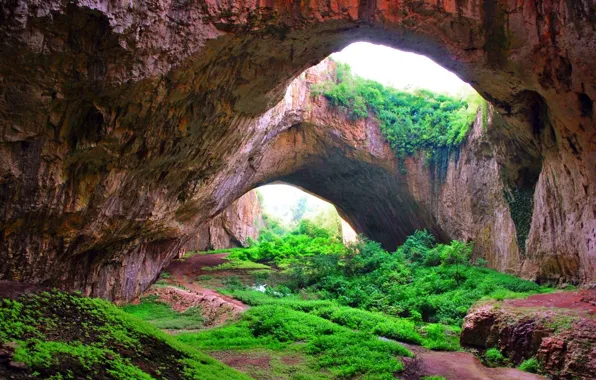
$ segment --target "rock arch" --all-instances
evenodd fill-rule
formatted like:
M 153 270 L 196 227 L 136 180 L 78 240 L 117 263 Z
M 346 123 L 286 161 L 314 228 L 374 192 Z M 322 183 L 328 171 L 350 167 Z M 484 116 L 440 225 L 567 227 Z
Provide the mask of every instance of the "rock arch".
M 490 101 L 507 121 L 499 157 L 511 187 L 520 186 L 527 173 L 538 170 L 532 223 L 527 244 L 535 275 L 555 276 L 576 281 L 593 281 L 596 253 L 594 100 L 596 96 L 594 6 L 586 2 L 552 1 L 403 1 L 399 0 L 308 2 L 282 0 L 242 2 L 161 0 L 157 1 L 57 0 L 34 2 L 19 0 L 0 6 L 0 84 L 0 179 L 0 256 L 4 263 L 0 278 L 48 282 L 110 299 L 130 299 L 152 281 L 165 261 L 175 255 L 190 232 L 228 206 L 254 178 L 254 164 L 262 147 L 300 119 L 297 115 L 274 111 L 287 86 L 300 72 L 352 41 L 368 40 L 425 54 L 466 79 Z

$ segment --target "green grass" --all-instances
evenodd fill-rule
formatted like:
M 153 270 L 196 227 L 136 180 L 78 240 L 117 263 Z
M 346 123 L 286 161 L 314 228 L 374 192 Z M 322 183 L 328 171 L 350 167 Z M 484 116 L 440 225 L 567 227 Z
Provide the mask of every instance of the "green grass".
M 202 327 L 204 320 L 202 316 L 200 307 L 191 308 L 181 313 L 172 309 L 170 305 L 159 301 L 157 296 L 154 295 L 141 298 L 140 304 L 131 304 L 121 307 L 124 311 L 156 326 L 157 328 L 170 330 L 197 329 Z
M 336 378 L 347 378 L 363 375 L 371 379 L 390 378 L 394 373 L 403 369 L 402 363 L 394 357 L 399 356 L 412 356 L 407 349 L 395 342 L 382 341 L 372 334 L 353 330 L 307 312 L 298 311 L 279 305 L 264 305 L 253 307 L 246 312 L 241 320 L 223 327 L 199 333 L 184 333 L 177 336 L 183 342 L 203 350 L 258 349 L 283 350 L 295 349 L 314 358 L 314 369 L 326 368 Z
M 380 312 L 373 312 L 339 305 L 336 301 L 326 300 L 303 300 L 295 296 L 277 298 L 252 290 L 236 290 L 226 293 L 252 306 L 274 305 L 308 313 L 325 319 L 344 327 L 399 341 L 418 344 L 434 350 L 459 350 L 459 327 L 453 326 L 444 326 L 440 324 L 418 324 L 409 319 L 390 316 Z
M 210 354 L 215 357 L 233 355 L 241 360 L 252 359 L 264 359 L 267 365 L 263 367 L 258 365 L 245 364 L 242 368 L 242 371 L 255 378 L 283 380 L 330 380 L 331 374 L 324 369 L 317 368 L 316 360 L 303 352 L 301 344 L 296 344 L 294 348 L 291 346 L 285 349 L 276 350 L 266 349 L 233 350 L 215 351 L 211 351 Z
M 105 301 L 54 291 L 30 295 L 25 295 L 16 300 L 4 299 L 0 301 L 0 342 L 16 342 L 14 360 L 24 362 L 29 367 L 23 373 L 41 378 L 92 378 L 143 379 L 162 378 L 162 373 L 172 377 L 194 379 L 247 379 L 248 377 L 222 364 L 191 347 L 184 344 L 153 326 Z
M 268 265 L 252 262 L 253 261 L 235 259 L 231 259 L 226 262 L 217 266 L 213 267 L 206 267 L 202 270 L 208 271 L 231 270 L 268 270 L 272 268 Z

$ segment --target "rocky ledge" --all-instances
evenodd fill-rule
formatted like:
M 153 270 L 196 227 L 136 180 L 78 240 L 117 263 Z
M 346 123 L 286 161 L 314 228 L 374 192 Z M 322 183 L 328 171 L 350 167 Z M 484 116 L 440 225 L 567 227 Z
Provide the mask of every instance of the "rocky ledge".
M 465 318 L 461 338 L 462 345 L 483 349 L 496 347 L 516 365 L 527 359 L 534 357 L 538 360 L 541 372 L 554 379 L 593 379 L 596 372 L 596 289 L 573 292 L 563 292 L 531 296 L 525 299 L 483 303 L 472 309 Z

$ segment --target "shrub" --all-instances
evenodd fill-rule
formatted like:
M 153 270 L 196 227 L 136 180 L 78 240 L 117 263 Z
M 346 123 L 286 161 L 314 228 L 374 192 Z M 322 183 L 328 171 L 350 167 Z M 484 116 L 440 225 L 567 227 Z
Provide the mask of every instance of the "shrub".
M 496 348 L 491 348 L 486 351 L 485 355 L 487 363 L 490 366 L 497 366 L 503 364 L 505 359 L 501 352 Z
M 534 373 L 538 373 L 539 371 L 539 363 L 537 359 L 533 357 L 524 361 L 519 365 L 519 369 L 526 372 Z

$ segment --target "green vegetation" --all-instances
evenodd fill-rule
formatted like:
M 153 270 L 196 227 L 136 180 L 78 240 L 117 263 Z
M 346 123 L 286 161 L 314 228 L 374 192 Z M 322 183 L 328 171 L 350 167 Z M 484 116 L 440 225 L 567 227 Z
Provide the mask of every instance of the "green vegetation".
M 531 358 L 524 361 L 519 365 L 519 369 L 526 372 L 534 373 L 538 373 L 539 371 L 539 364 L 538 360 L 534 357 Z
M 499 349 L 495 348 L 491 348 L 486 351 L 485 355 L 488 366 L 495 367 L 502 365 L 505 361 L 505 359 Z
M 281 305 L 269 304 L 251 308 L 245 313 L 240 321 L 220 328 L 200 333 L 188 333 L 177 336 L 181 341 L 198 348 L 214 351 L 236 349 L 247 349 L 296 350 L 314 358 L 315 369 L 325 369 L 337 378 L 350 378 L 354 376 L 363 375 L 370 379 L 390 379 L 394 373 L 403 369 L 403 364 L 394 356 L 412 356 L 404 347 L 395 342 L 382 340 L 373 335 L 341 326 L 311 313 L 295 310 Z
M 303 257 L 300 261 L 290 265 L 289 280 L 285 285 L 296 292 L 302 290 L 317 294 L 320 298 L 336 300 L 343 305 L 409 318 L 415 321 L 434 322 L 458 326 L 473 303 L 483 298 L 520 297 L 549 290 L 534 283 L 486 268 L 474 266 L 468 263 L 472 245 L 454 240 L 449 244 L 436 244 L 432 235 L 425 231 L 417 231 L 393 254 L 384 251 L 378 243 L 364 240 L 348 247 L 341 253 Z
M 228 257 L 233 260 L 254 261 L 263 261 L 274 262 L 279 264 L 289 259 L 295 259 L 302 257 L 321 255 L 325 255 L 344 252 L 345 248 L 339 237 L 332 235 L 329 231 L 314 224 L 312 221 L 303 219 L 299 223 L 295 229 L 289 232 L 280 234 L 276 233 L 276 229 L 267 229 L 262 231 L 258 241 L 248 248 L 231 250 Z
M 322 300 L 305 300 L 295 295 L 281 295 L 274 288 L 272 292 L 278 294 L 273 296 L 250 290 L 236 289 L 228 293 L 236 298 L 252 306 L 269 306 L 273 305 L 314 315 L 344 327 L 385 338 L 422 345 L 430 349 L 441 350 L 459 350 L 458 336 L 460 331 L 458 327 L 449 327 L 438 324 L 427 324 L 417 323 L 409 319 L 390 316 L 379 312 L 373 312 L 339 305 L 338 301 Z
M 317 365 L 315 360 L 300 350 L 289 347 L 290 348 L 278 350 L 262 349 L 257 348 L 241 350 L 216 351 L 211 353 L 215 358 L 222 357 L 229 358 L 231 357 L 240 361 L 246 361 L 248 365 L 243 365 L 242 370 L 255 379 L 296 380 L 328 380 L 332 377 L 330 373 L 322 369 L 317 369 Z M 267 364 L 262 365 L 258 365 L 259 361 Z
M 180 313 L 172 309 L 170 305 L 159 301 L 157 296 L 154 295 L 141 298 L 140 304 L 130 304 L 123 307 L 124 311 L 152 324 L 161 329 L 175 330 L 190 329 L 194 329 L 202 327 L 203 319 L 200 307 L 194 307 L 189 309 L 184 312 Z
M 42 378 L 62 379 L 67 378 L 146 379 L 163 378 L 164 374 L 169 378 L 212 379 L 247 379 L 245 375 L 227 367 L 193 348 L 181 343 L 149 324 L 124 312 L 108 302 L 97 299 L 86 298 L 79 295 L 54 291 L 22 296 L 17 300 L 4 299 L 0 301 L 0 343 L 14 342 L 16 346 L 13 360 L 25 363 L 28 367 L 25 373 Z
M 228 270 L 266 270 L 270 269 L 270 266 L 263 264 L 252 262 L 252 261 L 236 259 L 231 259 L 224 263 L 214 267 L 209 267 L 202 269 L 207 271 Z
M 344 109 L 352 119 L 367 118 L 371 111 L 379 121 L 381 130 L 398 157 L 402 158 L 423 149 L 431 160 L 438 149 L 459 146 L 464 140 L 476 116 L 479 107 L 484 102 L 478 94 L 471 95 L 466 99 L 460 99 L 426 90 L 403 91 L 383 85 L 377 82 L 352 75 L 349 64 L 337 63 L 336 82 L 328 82 L 314 88 L 314 94 L 322 94 L 328 99 L 331 106 Z

